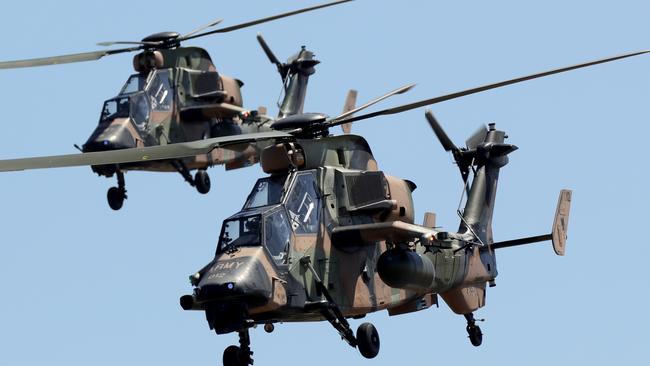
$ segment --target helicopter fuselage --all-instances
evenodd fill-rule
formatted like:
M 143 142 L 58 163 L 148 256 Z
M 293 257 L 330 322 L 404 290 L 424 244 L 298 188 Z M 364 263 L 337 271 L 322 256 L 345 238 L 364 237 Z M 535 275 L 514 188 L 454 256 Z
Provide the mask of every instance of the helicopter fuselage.
M 177 48 L 143 52 L 134 57 L 134 67 L 137 72 L 129 78 L 117 96 L 108 100 L 104 104 L 98 125 L 83 146 L 83 152 L 106 151 L 186 142 L 224 136 L 265 131 L 269 130 L 256 116 L 244 113 L 240 88 L 243 82 L 217 72 L 207 52 L 198 47 L 181 47 Z M 247 166 L 256 162 L 257 151 L 251 146 L 239 146 L 230 150 L 218 149 L 209 154 L 186 158 L 178 160 L 188 169 L 205 169 L 212 165 L 227 164 L 229 169 Z M 117 169 L 126 170 L 176 171 L 176 166 L 167 161 L 127 163 L 119 166 L 93 166 L 93 171 L 101 175 L 112 176 Z
M 375 239 L 376 231 L 360 231 L 353 235 L 337 235 L 337 228 L 359 228 L 388 223 L 413 225 L 414 211 L 411 193 L 416 186 L 411 182 L 387 175 L 380 171 L 365 140 L 359 136 L 345 135 L 313 140 L 304 140 L 268 148 L 262 154 L 262 168 L 272 175 L 257 181 L 242 210 L 224 221 L 215 257 L 210 263 L 191 277 L 195 292 L 180 299 L 185 310 L 204 310 L 210 327 L 220 334 L 245 329 L 255 323 L 331 320 L 333 306 L 346 318 L 359 318 L 370 312 L 385 310 L 394 315 L 425 309 L 437 303 L 437 294 L 441 294 L 456 313 L 465 314 L 483 306 L 485 283 L 497 277 L 493 252 L 482 252 L 477 248 L 457 250 L 464 244 L 456 238 L 446 238 L 448 248 L 424 246 L 414 239 L 400 239 L 398 232 L 384 227 L 383 239 Z M 286 164 L 278 163 L 283 152 L 287 153 Z

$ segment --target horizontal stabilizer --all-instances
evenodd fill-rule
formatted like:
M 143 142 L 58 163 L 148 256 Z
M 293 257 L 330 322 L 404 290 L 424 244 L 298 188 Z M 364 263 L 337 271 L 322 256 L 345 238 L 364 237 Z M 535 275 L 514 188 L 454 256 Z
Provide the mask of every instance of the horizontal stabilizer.
M 551 233 L 543 235 L 529 237 L 493 243 L 491 246 L 492 249 L 499 249 L 551 240 L 556 254 L 562 256 L 565 254 L 565 250 L 567 235 L 569 217 L 572 191 L 564 189 L 560 191 L 559 197 Z

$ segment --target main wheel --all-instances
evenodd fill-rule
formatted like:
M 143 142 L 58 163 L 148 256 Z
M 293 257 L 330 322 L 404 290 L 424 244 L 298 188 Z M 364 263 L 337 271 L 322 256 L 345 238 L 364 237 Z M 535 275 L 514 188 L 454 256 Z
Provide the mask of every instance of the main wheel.
M 467 326 L 467 330 L 471 344 L 476 347 L 480 346 L 482 343 L 482 332 L 479 326 L 473 325 L 471 326 Z
M 373 324 L 369 323 L 362 323 L 358 328 L 356 334 L 357 342 L 357 346 L 361 354 L 366 358 L 371 359 L 377 356 L 380 348 L 380 342 L 379 335 L 376 329 Z
M 121 189 L 117 187 L 111 187 L 107 192 L 107 198 L 109 206 L 114 210 L 118 210 L 122 208 L 124 201 L 126 197 L 125 192 Z
M 245 366 L 240 359 L 240 347 L 233 345 L 231 345 L 224 350 L 223 355 L 223 366 Z
M 210 190 L 211 185 L 209 176 L 206 170 L 198 170 L 194 176 L 194 180 L 196 188 L 199 193 L 204 194 L 208 193 Z

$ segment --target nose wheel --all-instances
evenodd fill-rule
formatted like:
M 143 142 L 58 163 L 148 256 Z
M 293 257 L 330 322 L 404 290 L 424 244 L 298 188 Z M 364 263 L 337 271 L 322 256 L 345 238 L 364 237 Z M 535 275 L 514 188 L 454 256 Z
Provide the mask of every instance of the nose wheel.
M 239 332 L 239 340 L 240 346 L 231 345 L 224 350 L 223 357 L 223 366 L 244 366 L 253 365 L 253 361 L 252 357 L 253 353 L 250 349 L 250 341 L 249 330 L 247 329 Z
M 125 199 L 127 198 L 125 186 L 124 173 L 118 170 L 117 175 L 118 187 L 111 187 L 107 192 L 107 200 L 110 207 L 114 210 L 120 210 L 122 207 Z

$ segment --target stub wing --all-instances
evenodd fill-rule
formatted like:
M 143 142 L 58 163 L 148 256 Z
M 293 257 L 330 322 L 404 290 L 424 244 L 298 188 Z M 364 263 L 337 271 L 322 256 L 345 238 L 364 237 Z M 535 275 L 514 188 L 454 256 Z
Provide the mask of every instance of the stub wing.
M 332 241 L 337 245 L 350 245 L 373 244 L 379 241 L 402 242 L 407 242 L 416 239 L 423 239 L 427 241 L 431 241 L 436 239 L 439 232 L 431 228 L 414 224 L 411 224 L 399 221 L 387 222 L 366 224 L 343 226 L 336 227 L 332 231 Z

